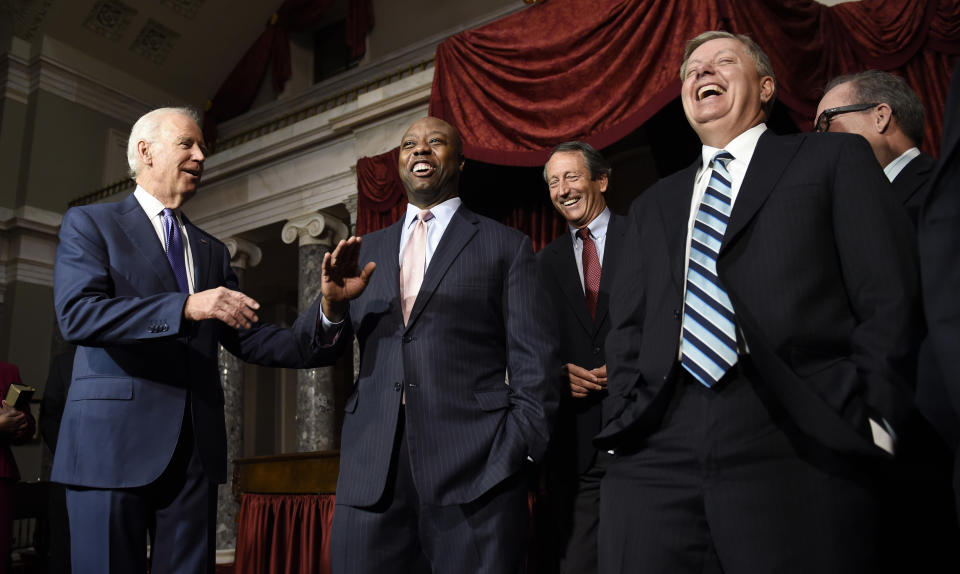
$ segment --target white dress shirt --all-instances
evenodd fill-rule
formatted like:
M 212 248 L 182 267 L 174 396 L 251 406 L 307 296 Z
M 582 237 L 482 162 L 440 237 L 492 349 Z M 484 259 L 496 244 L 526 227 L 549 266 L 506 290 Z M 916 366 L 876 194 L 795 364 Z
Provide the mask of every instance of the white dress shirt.
M 165 207 L 160 200 L 138 185 L 133 194 L 148 217 L 156 232 L 162 248 L 166 254 L 164 229 L 162 218 L 162 212 Z M 182 221 L 179 209 L 174 209 L 174 213 L 180 230 L 184 250 L 185 264 L 189 293 L 195 293 L 195 271 L 189 237 Z
M 888 180 L 892 182 L 907 165 L 916 157 L 920 155 L 920 150 L 916 147 L 912 147 L 895 159 L 889 163 L 883 168 Z

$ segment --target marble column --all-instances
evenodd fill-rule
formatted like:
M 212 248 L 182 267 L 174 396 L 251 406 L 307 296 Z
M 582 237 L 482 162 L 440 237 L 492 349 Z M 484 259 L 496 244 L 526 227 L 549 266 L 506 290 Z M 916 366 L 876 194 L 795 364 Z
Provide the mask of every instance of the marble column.
M 353 236 L 356 232 L 358 196 L 356 193 L 344 199 L 343 204 L 348 211 L 350 219 L 349 232 Z M 353 381 L 357 380 L 359 374 L 360 362 L 360 352 L 358 340 L 354 336 L 353 345 L 353 353 L 352 361 Z
M 225 416 L 227 440 L 227 471 L 228 483 L 218 488 L 218 519 L 216 531 L 217 549 L 231 549 L 236 547 L 236 517 L 238 510 L 238 505 L 232 491 L 233 460 L 243 457 L 243 362 L 220 346 L 218 360 L 220 376 L 225 398 Z M 230 264 L 242 289 L 246 269 L 258 265 L 262 257 L 261 250 L 254 244 L 239 238 L 229 238 L 225 242 L 231 258 Z
M 335 449 L 336 445 L 335 380 L 333 367 L 312 368 L 297 371 L 297 452 L 307 452 Z M 341 220 L 324 213 L 316 212 L 289 220 L 282 229 L 282 240 L 289 244 L 297 240 L 299 248 L 298 311 L 303 312 L 320 296 L 320 279 L 323 256 L 330 251 L 335 244 L 348 236 L 347 226 Z

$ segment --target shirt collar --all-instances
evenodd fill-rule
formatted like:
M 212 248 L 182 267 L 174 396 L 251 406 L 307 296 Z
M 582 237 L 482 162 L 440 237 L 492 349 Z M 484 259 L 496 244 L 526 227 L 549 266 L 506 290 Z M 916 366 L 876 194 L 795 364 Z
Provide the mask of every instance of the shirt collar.
M 589 230 L 592 237 L 596 239 L 605 237 L 611 215 L 609 207 L 605 207 L 603 211 L 586 226 Z M 572 225 L 568 225 L 570 232 L 575 240 L 578 229 Z
M 907 165 L 916 157 L 920 155 L 920 150 L 916 147 L 912 147 L 884 167 L 884 172 L 888 179 L 891 183 Z
M 150 218 L 158 216 L 165 208 L 162 202 L 138 184 L 134 192 L 134 195 L 141 207 Z M 173 210 L 176 212 L 179 210 Z
M 765 123 L 760 123 L 739 135 L 730 142 L 723 149 L 733 155 L 735 161 L 742 162 L 748 166 L 754 152 L 760 136 L 766 131 L 767 127 Z M 722 148 L 716 148 L 706 145 L 702 145 L 702 162 L 703 169 L 709 166 L 714 156 Z
M 440 227 L 446 228 L 455 213 L 462 203 L 461 197 L 453 197 L 430 208 L 429 210 Z M 422 209 L 408 202 L 404 223 L 405 230 L 410 227 Z

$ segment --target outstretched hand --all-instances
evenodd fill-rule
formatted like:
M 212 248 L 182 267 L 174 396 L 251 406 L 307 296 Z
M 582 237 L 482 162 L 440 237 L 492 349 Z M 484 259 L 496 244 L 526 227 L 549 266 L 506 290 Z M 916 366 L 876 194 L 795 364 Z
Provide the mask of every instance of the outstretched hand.
M 365 289 L 376 266 L 375 262 L 369 262 L 360 270 L 358 261 L 361 244 L 361 237 L 353 236 L 345 240 L 341 240 L 333 251 L 323 256 L 321 280 L 322 308 L 325 317 L 332 322 L 340 322 L 346 313 L 347 302 L 359 296 Z
M 241 292 L 228 289 L 223 286 L 207 290 L 188 296 L 184 309 L 184 317 L 190 320 L 197 321 L 208 319 L 217 319 L 233 328 L 248 328 L 259 320 L 256 311 L 260 307 L 259 303 Z

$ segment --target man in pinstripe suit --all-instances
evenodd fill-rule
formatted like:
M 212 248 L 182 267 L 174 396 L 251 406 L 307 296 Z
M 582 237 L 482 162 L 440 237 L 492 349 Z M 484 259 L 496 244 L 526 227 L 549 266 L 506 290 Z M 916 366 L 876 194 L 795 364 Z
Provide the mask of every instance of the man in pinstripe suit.
M 359 377 L 346 403 L 331 554 L 334 572 L 461 572 L 501 574 L 520 570 L 527 533 L 525 462 L 542 457 L 560 391 L 559 361 L 549 333 L 550 317 L 539 294 L 531 243 L 522 233 L 475 214 L 460 203 L 457 186 L 464 163 L 459 135 L 451 125 L 433 117 L 416 121 L 402 137 L 398 167 L 410 202 L 404 219 L 381 231 L 344 241 L 323 262 L 323 306 L 325 331 L 344 347 L 355 333 L 361 348 Z

